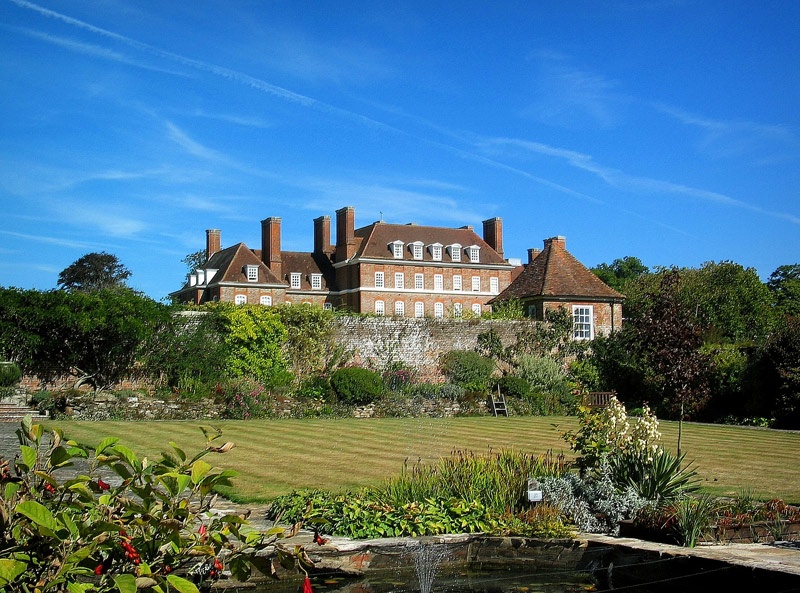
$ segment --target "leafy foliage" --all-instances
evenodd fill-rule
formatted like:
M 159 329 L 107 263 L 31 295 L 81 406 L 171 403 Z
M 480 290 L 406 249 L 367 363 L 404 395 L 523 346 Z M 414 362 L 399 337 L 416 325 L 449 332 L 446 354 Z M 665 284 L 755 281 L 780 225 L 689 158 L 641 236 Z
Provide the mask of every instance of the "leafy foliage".
M 572 394 L 572 387 L 561 365 L 553 358 L 542 356 L 522 355 L 517 360 L 516 374 L 529 384 L 531 394 L 541 396 L 545 404 L 547 414 L 564 413 L 571 408 L 574 398 Z
M 525 493 L 526 477 L 530 475 L 557 475 L 564 469 L 561 461 L 550 456 L 536 457 L 511 451 L 483 456 L 462 453 L 441 460 L 433 466 L 416 465 L 411 468 L 406 464 L 401 474 L 379 487 L 336 495 L 318 490 L 300 490 L 275 499 L 268 510 L 268 517 L 290 523 L 301 521 L 313 525 L 323 532 L 357 538 L 416 536 L 483 531 L 503 533 L 546 533 L 553 538 L 571 535 L 571 529 L 551 513 L 526 515 L 519 507 Z
M 0 501 L 0 578 L 18 591 L 65 590 L 76 593 L 147 590 L 175 590 L 185 593 L 198 593 L 198 585 L 218 577 L 224 562 L 237 578 L 248 580 L 257 561 L 253 553 L 273 543 L 283 530 L 261 534 L 239 516 L 222 516 L 210 512 L 215 487 L 229 485 L 234 472 L 216 469 L 203 458 L 213 452 L 226 453 L 234 444 L 215 445 L 220 433 L 206 431 L 207 446 L 192 457 L 173 443 L 171 452 L 156 460 L 142 459 L 115 438 L 104 438 L 95 448 L 64 440 L 58 431 L 46 440 L 42 425 L 33 424 L 28 416 L 18 432 L 21 444 L 19 457 L 13 464 L 13 475 L 5 463 L 0 479 L 3 495 Z M 87 472 L 61 481 L 57 469 L 71 466 L 78 460 L 89 465 Z
M 695 478 L 696 472 L 690 466 L 684 464 L 686 454 L 674 455 L 665 449 L 659 449 L 654 452 L 640 449 L 628 449 L 607 457 L 615 484 L 620 489 L 630 488 L 641 497 L 650 501 L 658 502 L 675 500 L 688 493 L 694 492 L 700 488 Z
M 466 391 L 486 391 L 495 368 L 494 362 L 490 359 L 486 358 L 475 352 L 471 351 L 453 350 L 443 354 L 440 359 L 440 368 L 442 372 L 451 382 L 463 387 Z
M 283 351 L 283 345 L 288 337 L 288 333 L 279 316 L 272 308 L 255 305 L 240 305 L 236 306 L 226 303 L 218 303 L 211 308 L 219 318 L 223 329 L 222 336 L 226 348 L 225 369 L 229 377 L 249 377 L 268 388 L 286 385 L 291 381 Z
M 125 286 L 125 281 L 131 276 L 131 272 L 113 255 L 105 252 L 94 252 L 82 256 L 61 272 L 58 277 L 58 286 L 68 291 L 83 291 L 106 290 Z
M 610 287 L 624 293 L 627 282 L 649 273 L 649 268 L 643 264 L 639 258 L 631 256 L 627 256 L 620 259 L 616 259 L 610 264 L 603 263 L 590 270 Z
M 46 381 L 57 377 L 73 375 L 99 388 L 108 386 L 131 374 L 138 360 L 153 348 L 153 338 L 161 328 L 169 323 L 169 308 L 130 290 L 99 290 L 91 292 L 38 291 L 0 288 L 0 352 L 18 364 L 24 373 L 36 375 Z
M 327 371 L 337 352 L 335 345 L 332 340 L 333 334 L 333 313 L 320 307 L 307 304 L 280 305 L 274 309 L 286 330 L 286 337 L 283 349 L 286 358 L 298 380 L 302 380 L 314 374 L 319 374 Z
M 358 367 L 343 367 L 334 372 L 330 379 L 331 386 L 339 399 L 346 404 L 365 405 L 371 403 L 383 393 L 384 385 L 381 375 L 371 370 Z
M 800 316 L 800 264 L 779 266 L 770 276 L 767 283 L 767 286 L 771 292 L 777 309 L 785 316 L 792 316 L 796 317 Z
M 10 387 L 18 383 L 22 376 L 22 373 L 18 365 L 11 363 L 4 363 L 0 363 L 0 388 L 6 387 Z

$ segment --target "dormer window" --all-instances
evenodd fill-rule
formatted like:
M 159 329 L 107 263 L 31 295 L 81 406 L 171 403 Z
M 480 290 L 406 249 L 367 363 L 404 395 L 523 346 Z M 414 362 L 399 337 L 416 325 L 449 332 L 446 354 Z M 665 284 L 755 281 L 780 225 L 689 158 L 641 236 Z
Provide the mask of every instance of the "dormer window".
M 389 244 L 389 247 L 392 252 L 394 259 L 403 259 L 403 248 L 404 242 L 397 240 Z
M 311 289 L 315 290 L 320 290 L 322 287 L 322 274 L 315 273 L 310 276 Z
M 480 247 L 476 245 L 471 245 L 467 249 L 468 256 L 471 262 L 475 263 L 479 262 Z
M 290 287 L 293 289 L 299 289 L 301 286 L 301 273 L 290 273 Z
M 438 243 L 435 243 L 428 246 L 431 256 L 434 261 L 442 261 L 442 244 Z
M 461 262 L 461 245 L 457 243 L 448 246 L 448 250 L 451 258 L 451 261 L 456 262 Z
M 409 247 L 413 255 L 413 259 L 418 260 L 423 260 L 423 246 L 424 248 L 423 242 L 417 241 L 412 243 L 411 243 Z
M 258 265 L 245 265 L 247 280 L 250 282 L 258 282 Z

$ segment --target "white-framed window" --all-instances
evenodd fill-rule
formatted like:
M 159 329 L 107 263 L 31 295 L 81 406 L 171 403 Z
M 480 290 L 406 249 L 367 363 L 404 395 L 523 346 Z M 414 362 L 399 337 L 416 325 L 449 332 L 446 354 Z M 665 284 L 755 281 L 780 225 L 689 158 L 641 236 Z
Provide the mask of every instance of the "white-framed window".
M 462 316 L 462 304 L 460 303 L 453 303 L 453 317 L 457 318 L 461 318 Z
M 490 280 L 490 293 L 495 294 L 499 293 L 499 279 L 496 277 L 491 277 Z
M 246 265 L 246 270 L 247 280 L 250 282 L 258 282 L 258 265 Z
M 480 303 L 473 303 L 471 308 L 474 315 L 481 316 L 482 311 Z
M 421 241 L 417 241 L 410 244 L 410 248 L 413 256 L 413 259 L 418 260 L 423 260 L 423 249 L 424 245 Z
M 434 303 L 434 317 L 437 318 L 443 318 L 444 316 L 444 307 L 443 303 L 439 302 L 435 302 L 437 303 Z
M 443 275 L 441 274 L 435 274 L 434 277 L 434 291 L 442 291 L 443 289 Z
M 290 287 L 294 289 L 299 289 L 301 286 L 301 273 L 292 272 L 294 273 L 290 273 Z
M 272 297 L 269 295 L 262 295 L 259 300 L 260 304 L 266 306 L 271 306 L 272 304 Z
M 454 275 L 452 281 L 453 279 L 453 290 L 456 291 L 461 291 L 462 289 L 462 279 L 461 275 Z
M 395 316 L 402 317 L 406 316 L 405 315 L 405 309 L 404 302 L 402 301 L 396 301 L 395 304 L 394 308 L 394 312 Z
M 314 273 L 311 276 L 311 288 L 314 290 L 320 290 L 322 287 L 322 274 Z
M 589 305 L 573 305 L 572 309 L 573 317 L 573 337 L 578 340 L 589 340 L 593 338 L 593 307 Z
M 471 279 L 471 287 L 472 291 L 479 292 L 481 288 L 481 281 L 480 276 L 472 276 Z
M 332 303 L 328 302 L 324 302 L 326 303 L 323 303 L 323 309 L 326 310 L 332 310 L 333 308 Z
M 423 318 L 424 316 L 424 303 L 419 301 L 415 302 L 414 309 L 414 314 L 415 318 Z
M 404 274 L 401 272 L 396 272 L 394 275 L 394 285 L 396 289 L 403 289 L 404 287 Z
M 467 249 L 468 256 L 471 262 L 479 262 L 480 247 L 475 245 L 471 245 Z
M 432 260 L 437 261 L 442 261 L 442 244 L 438 243 L 433 244 L 429 245 L 429 250 L 431 254 Z
M 420 273 L 415 273 L 414 280 L 414 286 L 416 290 L 420 290 L 424 289 L 424 274 Z
M 397 240 L 389 244 L 390 248 L 395 259 L 403 259 L 403 248 L 404 242 Z
M 384 272 L 375 272 L 375 276 L 374 285 L 377 288 L 384 288 Z
M 379 316 L 384 316 L 385 314 L 385 304 L 383 300 L 376 300 L 375 302 L 374 311 L 375 309 L 375 314 Z
M 236 294 L 234 298 L 234 303 L 237 305 L 242 305 L 247 303 L 247 295 L 243 294 Z
M 456 262 L 461 262 L 461 244 L 456 243 L 448 246 L 449 254 L 450 252 L 451 261 Z

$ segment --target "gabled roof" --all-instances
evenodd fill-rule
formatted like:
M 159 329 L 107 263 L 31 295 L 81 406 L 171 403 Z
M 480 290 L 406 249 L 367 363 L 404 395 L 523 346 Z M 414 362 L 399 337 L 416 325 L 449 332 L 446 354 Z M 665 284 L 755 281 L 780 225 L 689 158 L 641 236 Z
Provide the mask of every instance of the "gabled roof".
M 490 302 L 507 300 L 511 298 L 524 299 L 535 297 L 552 298 L 567 298 L 604 301 L 625 299 L 624 295 L 609 287 L 566 250 L 563 236 L 545 240 L 544 248 L 523 270 L 504 291 Z
M 409 250 L 409 245 L 415 242 L 421 242 L 423 246 L 423 261 L 434 261 L 429 245 L 438 243 L 442 245 L 442 262 L 452 262 L 451 256 L 447 249 L 449 245 L 457 244 L 464 248 L 471 246 L 479 246 L 480 265 L 493 264 L 510 265 L 470 227 L 454 228 L 424 226 L 413 224 L 404 225 L 377 222 L 355 230 L 356 250 L 356 257 L 397 261 L 407 260 L 414 261 L 413 255 Z M 403 260 L 395 259 L 388 245 L 399 240 L 403 243 Z M 469 264 L 470 261 L 466 254 L 462 253 L 460 264 Z
M 282 279 L 284 283 L 288 283 L 288 275 L 291 273 L 301 273 L 301 290 L 311 290 L 311 285 L 310 278 L 311 274 L 322 274 L 322 290 L 335 290 L 335 273 L 328 255 L 321 253 L 295 252 L 281 251 L 282 272 L 286 279 Z
M 248 283 L 245 269 L 245 265 L 257 265 L 259 269 L 259 283 L 274 284 L 283 284 L 264 263 L 257 254 L 242 242 L 214 253 L 201 268 L 218 270 L 211 280 L 211 284 L 235 282 L 242 283 Z

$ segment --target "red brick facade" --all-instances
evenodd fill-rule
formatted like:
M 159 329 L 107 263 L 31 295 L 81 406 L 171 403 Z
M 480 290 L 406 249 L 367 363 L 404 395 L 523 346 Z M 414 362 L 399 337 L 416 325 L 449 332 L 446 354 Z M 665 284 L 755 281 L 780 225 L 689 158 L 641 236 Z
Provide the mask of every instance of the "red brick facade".
M 346 207 L 336 212 L 336 245 L 331 244 L 331 219 L 325 216 L 314 219 L 314 251 L 310 253 L 288 252 L 280 250 L 280 218 L 272 217 L 262 221 L 261 250 L 253 250 L 240 243 L 222 250 L 219 230 L 207 230 L 207 262 L 190 277 L 186 285 L 171 295 L 180 302 L 195 304 L 210 301 L 271 304 L 287 303 L 306 303 L 330 307 L 341 307 L 355 312 L 414 317 L 457 317 L 490 310 L 488 302 L 511 284 L 515 269 L 495 248 L 502 249 L 502 222 L 499 218 L 483 221 L 484 238 L 479 237 L 471 227 L 452 228 L 388 224 L 379 221 L 356 230 L 354 208 Z M 383 273 L 383 286 L 375 273 Z

